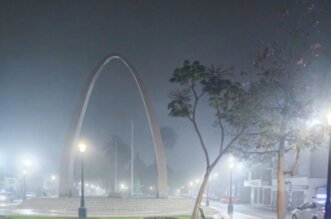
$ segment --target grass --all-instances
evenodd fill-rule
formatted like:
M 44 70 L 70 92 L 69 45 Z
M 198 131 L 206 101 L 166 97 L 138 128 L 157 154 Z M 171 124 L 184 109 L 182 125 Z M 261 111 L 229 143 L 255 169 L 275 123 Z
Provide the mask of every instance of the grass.
M 0 219 L 73 219 L 73 217 L 64 217 L 46 216 L 17 216 L 13 215 L 15 216 L 0 216 Z M 88 217 L 88 219 L 139 219 L 142 217 Z M 188 219 L 191 217 L 187 216 L 180 216 L 175 218 L 182 219 Z M 164 219 L 167 217 L 149 217 L 149 219 Z
M 76 217 L 65 217 L 47 216 L 0 216 L 0 219 L 33 219 L 72 219 Z M 138 217 L 89 217 L 86 219 L 141 219 Z

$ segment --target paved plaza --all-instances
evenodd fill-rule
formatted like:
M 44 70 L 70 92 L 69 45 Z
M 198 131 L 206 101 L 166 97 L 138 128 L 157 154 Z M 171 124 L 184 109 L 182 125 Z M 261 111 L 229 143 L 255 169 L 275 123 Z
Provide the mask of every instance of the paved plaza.
M 89 217 L 118 216 L 140 216 L 141 218 L 149 216 L 167 216 L 190 215 L 194 204 L 193 200 L 185 199 L 137 199 L 117 198 L 119 199 L 102 197 L 94 198 L 89 197 L 85 199 Z M 58 216 L 63 216 L 76 217 L 80 201 L 78 198 L 35 198 L 23 202 L 17 201 L 13 203 L 0 205 L 0 215 L 35 215 Z M 232 217 L 227 216 L 227 204 L 222 204 L 218 202 L 211 201 L 211 206 L 208 208 L 204 207 L 204 211 L 208 218 L 221 219 L 276 219 L 276 212 L 269 209 L 258 208 L 250 205 L 240 204 L 236 204 L 234 207 L 234 213 Z M 286 219 L 290 219 L 292 214 L 288 213 Z
M 112 198 L 97 198 L 87 197 L 85 204 L 88 212 L 88 216 L 142 216 L 167 216 L 186 215 L 190 215 L 195 201 L 187 199 L 134 199 L 120 198 L 116 199 Z M 80 202 L 80 198 L 36 198 L 34 199 L 26 200 L 18 206 L 7 211 L 0 211 L 1 214 L 39 215 L 76 216 Z M 204 207 L 205 216 L 216 218 L 220 218 L 216 210 Z

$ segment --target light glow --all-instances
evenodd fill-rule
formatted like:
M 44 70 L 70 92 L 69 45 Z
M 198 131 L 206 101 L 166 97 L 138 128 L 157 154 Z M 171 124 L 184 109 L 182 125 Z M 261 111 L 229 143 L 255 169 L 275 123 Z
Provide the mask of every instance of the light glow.
M 85 153 L 87 147 L 86 144 L 82 143 L 79 144 L 79 149 L 81 153 Z
M 330 127 L 331 125 L 331 112 L 327 113 L 327 122 Z
M 230 162 L 229 166 L 231 170 L 232 169 L 234 168 L 234 162 Z
M 327 198 L 326 194 L 317 194 L 316 197 L 318 199 L 326 199 Z
M 32 163 L 30 159 L 28 159 L 24 160 L 24 163 L 23 163 L 25 167 L 29 167 L 33 164 Z

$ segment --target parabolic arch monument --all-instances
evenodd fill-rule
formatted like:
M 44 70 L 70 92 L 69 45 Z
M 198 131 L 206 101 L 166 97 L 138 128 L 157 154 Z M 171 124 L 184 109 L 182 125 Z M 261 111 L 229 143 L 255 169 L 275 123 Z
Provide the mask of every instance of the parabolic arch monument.
M 167 191 L 168 188 L 167 183 L 167 169 L 164 145 L 161 137 L 159 124 L 156 118 L 155 112 L 149 96 L 141 78 L 137 72 L 129 62 L 119 54 L 113 54 L 106 57 L 97 67 L 96 70 L 91 73 L 81 93 L 72 118 L 63 151 L 62 160 L 60 169 L 59 186 L 59 196 L 67 196 L 72 194 L 73 182 L 73 173 L 74 155 L 77 150 L 77 145 L 86 110 L 94 87 L 98 78 L 103 71 L 104 67 L 113 60 L 119 60 L 125 65 L 130 72 L 137 86 L 144 105 L 153 141 L 156 158 L 157 170 L 157 192 L 159 198 L 166 198 L 168 194 Z

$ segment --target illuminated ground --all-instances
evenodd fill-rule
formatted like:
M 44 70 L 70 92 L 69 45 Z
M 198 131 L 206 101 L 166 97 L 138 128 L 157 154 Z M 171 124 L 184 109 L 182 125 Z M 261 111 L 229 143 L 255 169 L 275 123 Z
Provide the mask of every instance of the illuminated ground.
M 6 219 L 72 219 L 72 217 L 60 217 L 42 216 L 7 216 Z M 102 219 L 141 219 L 141 217 L 102 217 Z M 180 219 L 188 219 L 191 217 L 187 216 L 181 216 L 177 218 Z M 88 217 L 88 219 L 98 219 L 98 217 Z M 159 218 L 162 219 L 164 218 Z
M 194 204 L 193 200 L 183 199 L 129 199 L 91 198 L 86 198 L 86 207 L 88 212 L 88 216 L 93 217 L 119 216 L 126 217 L 163 216 L 169 216 L 190 215 Z M 37 198 L 35 199 L 27 200 L 15 207 L 4 208 L 0 211 L 0 215 L 21 215 L 25 216 L 32 215 L 56 216 L 69 217 L 77 216 L 77 210 L 79 206 L 79 198 L 62 198 L 58 199 L 54 198 Z M 209 208 L 204 210 L 206 215 L 211 216 L 217 215 L 216 211 Z

